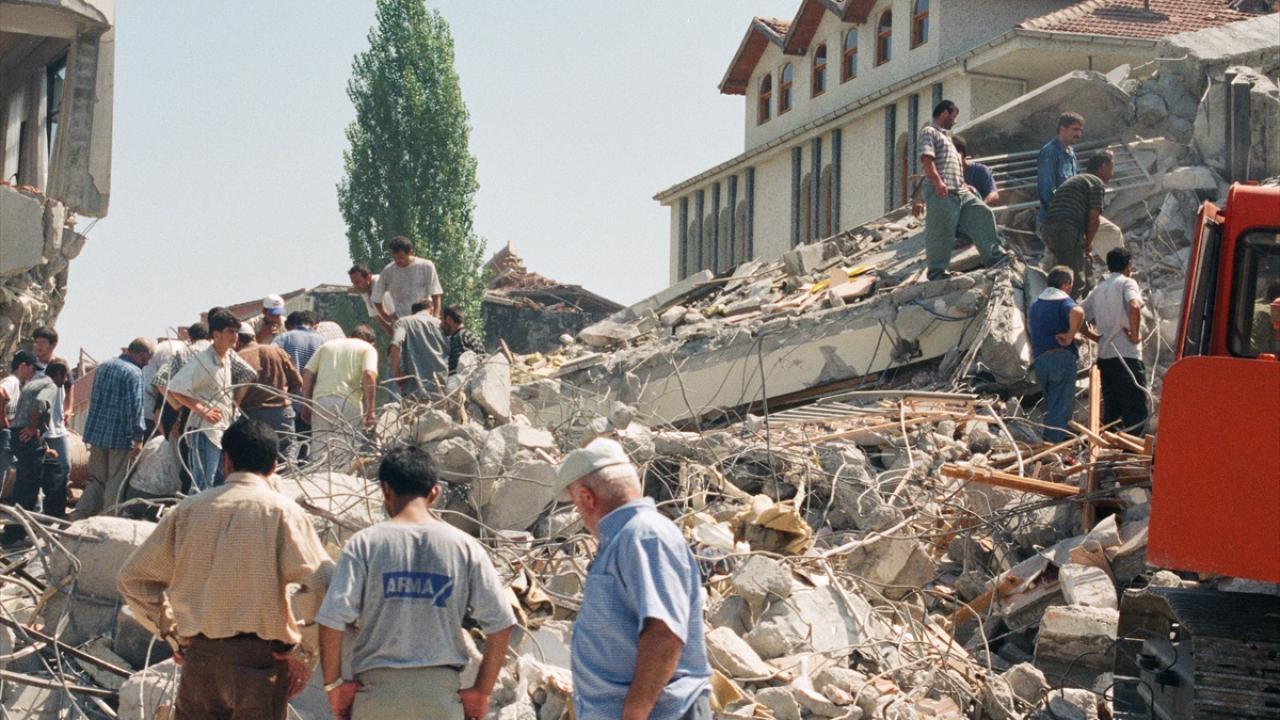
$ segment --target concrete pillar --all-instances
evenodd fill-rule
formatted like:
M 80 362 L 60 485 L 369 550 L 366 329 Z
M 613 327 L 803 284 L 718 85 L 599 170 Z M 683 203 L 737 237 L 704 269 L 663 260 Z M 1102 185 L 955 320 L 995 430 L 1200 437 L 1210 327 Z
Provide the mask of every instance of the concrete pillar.
M 678 260 L 679 266 L 679 279 L 683 279 L 690 274 L 689 263 L 689 239 L 688 235 L 689 215 L 689 198 L 686 196 L 679 199 L 679 256 Z
M 840 221 L 842 158 L 842 130 L 838 128 L 832 131 L 831 147 L 832 161 L 832 197 L 830 210 L 831 214 L 831 225 L 834 233 L 839 233 L 841 229 Z
M 743 261 L 751 260 L 754 256 L 754 202 L 755 172 L 753 167 L 747 167 L 745 179 L 746 191 L 746 209 L 745 224 L 746 256 Z
M 810 213 L 810 237 L 806 238 L 807 242 L 821 237 L 821 219 L 820 215 L 821 199 L 822 137 L 816 137 L 811 140 L 811 168 L 812 166 L 810 189 L 811 207 L 808 209 Z
M 884 211 L 889 213 L 896 205 L 894 196 L 895 182 L 895 147 L 897 131 L 896 126 L 896 112 L 897 108 L 895 104 L 890 104 L 885 109 L 884 164 L 884 179 L 885 183 L 884 196 Z
M 802 242 L 801 233 L 802 216 L 801 197 L 802 157 L 802 147 L 798 146 L 792 149 L 791 213 L 791 246 L 794 247 Z
M 727 181 L 727 205 L 728 213 L 726 233 L 727 234 L 728 260 L 729 267 L 734 267 L 742 260 L 737 257 L 737 240 L 739 229 L 736 224 L 738 175 L 730 175 Z

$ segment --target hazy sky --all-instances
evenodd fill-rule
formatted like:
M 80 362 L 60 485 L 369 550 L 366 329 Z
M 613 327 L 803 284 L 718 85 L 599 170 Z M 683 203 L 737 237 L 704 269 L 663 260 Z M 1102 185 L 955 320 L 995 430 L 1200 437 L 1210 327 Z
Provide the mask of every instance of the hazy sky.
M 353 56 L 365 48 L 374 13 L 372 0 L 181 1 L 128 0 L 118 3 L 111 213 L 93 228 L 83 253 L 71 266 L 68 301 L 58 323 L 67 355 L 82 347 L 101 360 L 132 338 L 193 321 L 206 308 L 330 282 L 344 282 L 350 262 L 334 189 L 342 174 L 343 131 L 354 115 L 345 91 Z M 510 241 L 531 269 L 562 282 L 575 283 L 624 304 L 666 286 L 669 215 L 651 196 L 742 151 L 743 98 L 719 95 L 716 88 L 753 15 L 792 16 L 800 0 L 559 0 L 537 3 L 447 0 L 434 3 L 451 25 L 463 95 L 471 115 L 471 148 L 478 160 L 477 230 L 493 251 Z

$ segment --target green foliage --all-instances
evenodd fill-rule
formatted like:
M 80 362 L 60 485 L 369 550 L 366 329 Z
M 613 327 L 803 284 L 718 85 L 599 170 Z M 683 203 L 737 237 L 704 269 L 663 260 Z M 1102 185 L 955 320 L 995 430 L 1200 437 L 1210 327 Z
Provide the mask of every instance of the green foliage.
M 357 114 L 346 132 L 349 147 L 344 153 L 345 177 L 338 185 L 339 206 L 345 221 L 351 258 L 378 271 L 390 260 L 386 245 L 393 236 L 404 235 L 414 240 L 415 254 L 434 261 L 444 288 L 444 303 L 464 306 L 470 318 L 479 319 L 484 287 L 482 270 L 484 242 L 473 233 L 474 194 L 477 190 L 476 161 L 470 153 L 468 116 L 454 67 L 454 47 L 448 25 L 438 12 L 426 8 L 424 0 L 377 0 L 376 26 L 369 33 L 369 49 L 355 57 L 348 92 Z

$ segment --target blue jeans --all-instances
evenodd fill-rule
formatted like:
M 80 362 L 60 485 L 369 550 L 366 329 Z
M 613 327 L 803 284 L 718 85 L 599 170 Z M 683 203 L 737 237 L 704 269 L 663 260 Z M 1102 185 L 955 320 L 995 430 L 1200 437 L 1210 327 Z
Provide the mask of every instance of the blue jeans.
M 1075 354 L 1065 349 L 1052 349 L 1039 355 L 1034 362 L 1036 377 L 1045 401 L 1044 439 L 1048 442 L 1055 443 L 1065 440 L 1068 436 L 1066 429 L 1073 410 L 1077 369 L 1077 358 Z
M 196 432 L 187 436 L 189 448 L 187 461 L 192 478 L 192 492 L 197 492 L 221 485 L 223 480 L 222 467 L 222 450 L 212 442 L 204 432 Z

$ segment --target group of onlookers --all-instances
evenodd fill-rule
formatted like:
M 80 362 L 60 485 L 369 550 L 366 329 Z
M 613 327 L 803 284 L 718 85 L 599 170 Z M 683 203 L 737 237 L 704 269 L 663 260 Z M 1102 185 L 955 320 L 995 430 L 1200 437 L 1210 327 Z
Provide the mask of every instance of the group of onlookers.
M 214 307 L 176 339 L 135 339 L 116 357 L 99 364 L 94 373 L 83 437 L 89 453 L 88 484 L 75 512 L 81 518 L 115 506 L 125 497 L 124 479 L 147 438 L 157 433 L 178 445 L 183 468 L 182 490 L 203 490 L 222 483 L 222 435 L 240 413 L 263 423 L 278 434 L 281 457 L 297 463 L 327 457 L 342 463 L 361 431 L 373 425 L 379 370 L 376 332 L 366 324 L 355 327 L 350 334 L 326 332 L 310 310 L 289 311 L 280 295 L 264 297 L 260 313 L 243 322 L 226 307 Z M 372 309 L 370 318 L 390 329 L 391 389 L 397 394 L 425 398 L 439 392 L 464 351 L 483 353 L 484 345 L 467 329 L 461 308 L 440 306 L 441 288 L 432 262 L 413 256 L 412 243 L 401 237 L 389 243 L 393 259 L 378 277 L 359 265 L 351 269 L 353 284 Z M 38 328 L 31 337 L 32 351 L 17 352 L 0 387 L 0 481 L 11 464 L 18 466 L 12 500 L 31 511 L 43 489 L 45 515 L 63 516 L 70 457 L 65 438 L 72 405 L 68 363 L 52 356 L 59 337 L 53 328 Z M 4 539 L 13 541 L 23 537 L 20 528 L 9 526 Z

